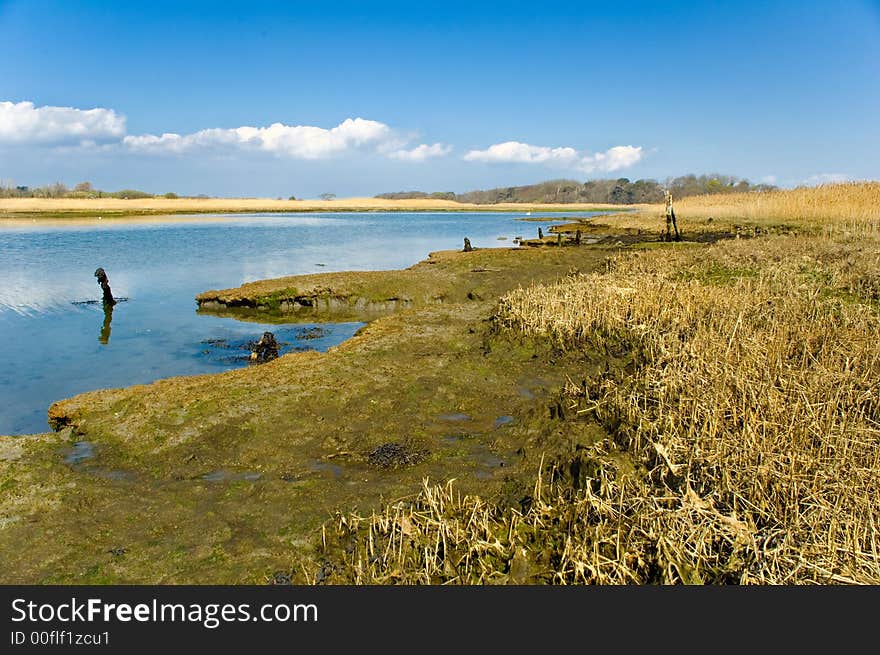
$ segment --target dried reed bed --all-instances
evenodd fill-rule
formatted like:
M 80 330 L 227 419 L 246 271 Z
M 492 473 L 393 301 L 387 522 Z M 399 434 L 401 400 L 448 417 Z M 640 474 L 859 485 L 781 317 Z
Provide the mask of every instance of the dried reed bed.
M 572 398 L 614 430 L 614 440 L 648 469 L 636 494 L 646 500 L 669 499 L 668 514 L 657 518 L 654 530 L 659 543 L 677 543 L 688 556 L 685 564 L 701 571 L 703 558 L 712 553 L 715 534 L 689 529 L 687 501 L 715 509 L 731 523 L 741 526 L 751 542 L 739 572 L 741 582 L 880 582 L 880 340 L 880 240 L 867 235 L 855 240 L 820 237 L 775 237 L 757 241 L 724 242 L 704 250 L 664 251 L 612 258 L 606 274 L 575 278 L 556 285 L 518 290 L 504 299 L 498 317 L 507 327 L 529 334 L 543 334 L 569 346 L 631 350 L 638 365 L 634 375 L 596 381 L 591 389 L 572 389 Z
M 451 484 L 424 487 L 418 497 L 396 503 L 367 518 L 342 514 L 326 529 L 320 550 L 326 571 L 336 571 L 336 580 L 357 583 L 827 583 L 880 583 L 880 339 L 880 240 L 868 235 L 857 241 L 838 238 L 789 236 L 724 242 L 705 249 L 677 249 L 615 256 L 603 274 L 569 276 L 556 284 L 517 290 L 503 299 L 495 321 L 502 329 L 554 339 L 559 346 L 630 355 L 630 371 L 610 371 L 566 390 L 572 409 L 604 423 L 611 437 L 569 460 L 541 468 L 530 505 L 522 510 L 495 506 L 478 497 L 457 495 Z
M 880 182 L 853 182 L 766 192 L 721 194 L 687 197 L 674 202 L 679 228 L 685 233 L 725 230 L 752 232 L 756 228 L 770 232 L 791 231 L 834 234 L 880 232 Z M 631 214 L 616 215 L 612 224 L 654 231 L 665 230 L 665 212 L 662 206 L 657 205 Z
M 592 464 L 591 477 L 578 492 L 562 481 L 544 481 L 539 473 L 528 510 L 493 505 L 478 496 L 457 494 L 452 481 L 434 487 L 426 482 L 416 498 L 399 501 L 365 518 L 355 514 L 338 514 L 335 521 L 324 529 L 320 551 L 321 567 L 316 575 L 304 566 L 305 580 L 311 584 L 325 580 L 349 584 L 605 584 L 731 582 L 739 580 L 738 563 L 747 557 L 751 542 L 746 525 L 720 513 L 712 504 L 688 493 L 672 512 L 669 497 L 644 495 L 641 481 L 632 475 L 620 475 L 605 442 L 586 455 Z M 664 525 L 664 533 L 656 533 L 657 525 Z

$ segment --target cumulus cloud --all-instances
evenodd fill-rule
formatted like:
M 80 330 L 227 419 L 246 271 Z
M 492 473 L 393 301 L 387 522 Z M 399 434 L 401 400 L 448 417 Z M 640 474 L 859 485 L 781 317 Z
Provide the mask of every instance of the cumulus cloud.
M 580 169 L 586 172 L 601 171 L 606 172 L 610 172 L 629 167 L 639 162 L 643 157 L 643 152 L 641 147 L 628 146 L 615 146 L 603 152 L 584 156 L 581 160 Z
M 160 136 L 152 135 L 126 136 L 123 140 L 124 145 L 134 151 L 156 153 L 182 153 L 195 150 L 210 150 L 247 149 L 272 153 L 302 159 L 318 159 L 330 157 L 350 150 L 369 147 L 383 153 L 402 144 L 388 124 L 360 118 L 349 119 L 332 128 L 300 125 L 291 126 L 280 123 L 275 123 L 267 127 L 212 128 L 185 135 L 165 133 Z
M 33 102 L 26 101 L 15 103 L 3 100 L 0 104 L 0 143 L 13 144 L 63 144 L 114 141 L 122 137 L 126 131 L 126 119 L 111 109 L 99 108 L 85 110 L 68 107 L 42 106 L 37 108 Z
M 366 151 L 409 162 L 421 162 L 448 155 L 453 147 L 445 143 L 423 144 L 407 148 L 413 137 L 405 137 L 385 123 L 361 118 L 349 118 L 330 128 L 307 125 L 289 125 L 279 122 L 263 127 L 208 128 L 187 134 L 173 133 L 129 135 L 126 131 L 126 118 L 111 109 L 97 108 L 84 110 L 70 107 L 35 106 L 33 102 L 4 102 L 0 103 L 0 145 L 9 144 L 56 146 L 92 146 L 99 144 L 109 148 L 121 148 L 132 153 L 164 154 L 260 152 L 304 160 L 324 159 L 357 151 Z M 610 172 L 633 165 L 643 158 L 642 147 L 616 146 L 603 152 L 593 153 L 580 152 L 570 147 L 544 147 L 515 141 L 493 144 L 484 150 L 471 150 L 464 155 L 464 160 L 478 162 L 539 164 L 588 172 L 599 171 Z
M 577 160 L 577 152 L 572 148 L 565 147 L 559 148 L 554 148 L 532 145 L 515 141 L 506 142 L 492 145 L 487 150 L 471 150 L 463 156 L 465 161 L 473 161 L 495 163 L 571 163 Z
M 510 141 L 489 146 L 486 150 L 471 150 L 462 157 L 466 161 L 494 163 L 518 163 L 541 164 L 580 170 L 587 173 L 597 171 L 609 172 L 634 165 L 644 157 L 643 148 L 632 146 L 616 146 L 599 153 L 582 153 L 570 147 L 553 147 L 537 146 L 515 141 Z
M 405 152 L 400 150 L 410 139 L 402 138 L 389 126 L 381 122 L 359 118 L 350 118 L 331 128 L 303 125 L 288 125 L 278 122 L 266 127 L 211 128 L 184 135 L 175 133 L 128 135 L 126 131 L 126 119 L 112 109 L 98 108 L 85 110 L 69 107 L 35 106 L 33 102 L 19 102 L 1 101 L 0 106 L 0 145 L 87 146 L 102 144 L 142 153 L 184 153 L 192 151 L 210 151 L 231 152 L 243 150 L 261 151 L 301 159 L 320 159 L 359 149 L 367 149 L 387 155 Z M 416 160 L 443 154 L 443 145 L 417 147 L 409 153 L 409 159 Z
M 408 150 L 404 149 L 400 149 L 390 152 L 388 156 L 392 158 L 413 162 L 422 162 L 430 158 L 445 156 L 451 152 L 452 147 L 448 145 L 440 143 L 434 143 L 433 145 L 421 144 L 414 148 Z

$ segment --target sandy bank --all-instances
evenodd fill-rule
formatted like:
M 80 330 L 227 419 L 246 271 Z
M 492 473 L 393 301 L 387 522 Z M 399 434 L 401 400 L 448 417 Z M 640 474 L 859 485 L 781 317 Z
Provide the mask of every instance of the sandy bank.
M 373 198 L 350 198 L 326 201 L 318 200 L 279 200 L 264 198 L 252 198 L 168 199 L 164 198 L 130 199 L 105 198 L 101 199 L 81 199 L 8 198 L 0 200 L 0 218 L 52 218 L 101 217 L 106 218 L 126 216 L 208 213 L 295 212 L 356 212 L 471 211 L 515 211 L 570 212 L 620 208 L 613 205 L 581 204 L 526 204 L 510 203 L 491 205 L 480 205 L 432 199 L 392 200 Z

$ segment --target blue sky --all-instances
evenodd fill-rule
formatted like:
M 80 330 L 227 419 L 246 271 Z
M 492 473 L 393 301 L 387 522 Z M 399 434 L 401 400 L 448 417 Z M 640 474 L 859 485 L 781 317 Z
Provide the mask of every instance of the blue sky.
M 880 167 L 880 2 L 681 2 L 325 3 L 129 2 L 0 0 L 0 180 L 32 185 L 89 180 L 101 188 L 231 196 L 314 197 L 325 191 L 347 196 L 408 189 L 461 191 L 559 178 L 662 178 L 689 173 L 717 172 L 789 186 L 831 179 L 878 179 Z

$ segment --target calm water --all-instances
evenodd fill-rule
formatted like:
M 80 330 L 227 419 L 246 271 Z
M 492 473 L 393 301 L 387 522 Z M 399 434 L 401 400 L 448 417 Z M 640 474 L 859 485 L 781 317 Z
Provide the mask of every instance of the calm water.
M 515 221 L 524 214 L 331 213 L 319 214 L 213 216 L 162 222 L 109 221 L 57 226 L 34 224 L 0 228 L 0 339 L 6 354 L 0 362 L 0 434 L 21 434 L 46 431 L 46 411 L 51 402 L 89 390 L 144 383 L 170 376 L 215 372 L 246 365 L 249 341 L 258 339 L 264 330 L 273 330 L 285 350 L 308 348 L 324 350 L 350 337 L 361 324 L 344 323 L 316 326 L 297 324 L 268 326 L 196 314 L 195 294 L 205 290 L 238 286 L 244 282 L 287 275 L 326 271 L 407 268 L 434 250 L 460 248 L 466 235 L 475 247 L 511 247 L 514 236 L 530 237 L 560 220 L 549 215 L 545 223 Z M 99 265 L 107 271 L 114 296 L 130 299 L 117 305 L 109 318 L 100 304 L 75 304 L 102 297 L 93 273 Z

